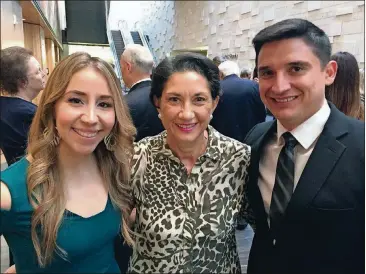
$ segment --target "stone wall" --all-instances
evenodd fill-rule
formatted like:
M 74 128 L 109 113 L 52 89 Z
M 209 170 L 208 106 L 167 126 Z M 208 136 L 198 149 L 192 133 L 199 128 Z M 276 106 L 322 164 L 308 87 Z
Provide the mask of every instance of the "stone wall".
M 237 54 L 239 65 L 253 67 L 255 55 L 251 42 L 256 33 L 265 27 L 284 19 L 291 18 L 301 18 L 308 19 L 321 28 L 329 35 L 333 48 L 333 52 L 343 50 L 353 53 L 360 63 L 360 67 L 364 67 L 364 1 L 145 1 L 141 1 L 142 16 L 138 20 L 143 29 L 149 36 L 158 61 L 168 54 L 173 50 L 189 49 L 207 46 L 209 58 L 221 54 Z

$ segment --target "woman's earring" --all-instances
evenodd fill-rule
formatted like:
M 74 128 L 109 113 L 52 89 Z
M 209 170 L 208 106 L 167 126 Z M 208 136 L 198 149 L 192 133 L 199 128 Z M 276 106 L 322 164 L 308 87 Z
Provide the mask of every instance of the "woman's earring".
M 211 121 L 213 119 L 213 115 L 211 113 L 210 118 Z
M 52 143 L 54 147 L 55 145 L 55 147 L 59 145 L 60 141 L 60 139 L 59 135 L 57 131 L 57 129 L 56 129 Z
M 115 144 L 115 140 L 113 135 L 111 132 L 109 135 L 104 137 L 104 142 L 106 147 L 109 151 L 113 151 L 114 149 Z
M 58 133 L 56 126 L 55 128 L 53 138 L 51 142 L 52 146 L 56 147 L 57 146 L 58 146 L 60 141 L 60 137 Z M 48 128 L 45 128 L 43 132 L 44 139 L 48 137 L 46 136 L 50 134 L 50 132 Z
M 160 118 L 161 120 L 161 116 L 162 117 L 160 113 L 158 115 L 159 120 Z

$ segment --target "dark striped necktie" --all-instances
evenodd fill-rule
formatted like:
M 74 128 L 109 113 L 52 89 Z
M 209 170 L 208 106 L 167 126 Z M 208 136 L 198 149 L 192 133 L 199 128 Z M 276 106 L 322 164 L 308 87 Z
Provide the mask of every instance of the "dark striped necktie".
M 270 224 L 271 230 L 276 230 L 279 226 L 284 215 L 285 211 L 293 193 L 294 187 L 294 173 L 295 169 L 294 158 L 294 148 L 297 144 L 297 140 L 293 137 L 291 133 L 287 132 L 282 135 L 285 140 L 285 144 L 280 153 L 277 164 L 276 175 L 275 180 L 270 207 Z

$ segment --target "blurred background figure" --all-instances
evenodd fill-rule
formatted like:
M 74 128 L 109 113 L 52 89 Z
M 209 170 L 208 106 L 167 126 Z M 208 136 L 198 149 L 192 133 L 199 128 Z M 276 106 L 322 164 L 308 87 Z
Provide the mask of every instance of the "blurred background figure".
M 8 167 L 24 156 L 27 145 L 28 133 L 31 123 L 36 111 L 37 106 L 31 102 L 39 93 L 45 87 L 46 75 L 42 70 L 39 63 L 35 58 L 30 50 L 20 47 L 11 47 L 1 50 L 0 81 L 0 85 L 2 93 L 0 97 L 0 147 L 5 157 Z M 12 255 L 9 249 L 9 255 L 10 265 L 14 264 Z
M 364 91 L 365 83 L 365 74 L 364 69 L 360 69 L 360 92 L 361 100 L 363 107 L 364 109 L 365 107 L 365 89 Z
M 221 78 L 221 90 L 222 94 L 217 107 L 213 114 L 213 118 L 211 121 L 211 125 L 222 134 L 229 137 L 242 142 L 251 128 L 257 124 L 265 121 L 265 108 L 260 98 L 257 83 L 248 79 L 241 79 L 239 76 L 240 70 L 238 64 L 233 61 L 225 61 L 219 65 L 219 67 Z
M 212 60 L 216 66 L 218 66 L 223 62 L 226 60 L 221 56 L 215 56 Z
M 128 93 L 125 98 L 129 108 L 135 126 L 137 130 L 137 135 L 135 141 L 138 141 L 148 136 L 153 136 L 158 134 L 164 130 L 156 110 L 149 98 L 151 86 L 151 76 L 154 64 L 153 57 L 148 48 L 135 44 L 130 45 L 127 45 L 121 57 L 120 61 L 123 81 L 129 89 Z
M 1 50 L 1 63 L 0 82 L 3 93 L 0 99 L 1 112 L 0 121 L 0 146 L 5 156 L 8 165 L 11 165 L 24 155 L 27 143 L 28 131 L 37 107 L 32 101 L 45 86 L 46 79 L 46 75 L 41 68 L 39 63 L 33 55 L 32 51 L 21 47 L 10 47 L 5 49 Z
M 240 78 L 247 79 L 251 79 L 251 74 L 252 74 L 250 70 L 247 68 L 243 68 L 240 73 Z
M 337 52 L 331 56 L 331 59 L 337 62 L 338 66 L 337 73 L 334 81 L 331 85 L 326 87 L 326 96 L 327 100 L 331 101 L 338 109 L 348 116 L 361 120 L 364 120 L 364 107 L 361 101 L 360 90 L 360 72 L 357 60 L 351 53 L 347 52 Z

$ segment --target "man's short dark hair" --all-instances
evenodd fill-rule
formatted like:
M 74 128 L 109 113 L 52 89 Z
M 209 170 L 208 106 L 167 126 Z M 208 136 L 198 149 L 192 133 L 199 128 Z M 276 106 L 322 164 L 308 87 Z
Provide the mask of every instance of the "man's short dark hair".
M 252 42 L 255 49 L 256 55 L 256 65 L 258 61 L 258 56 L 261 49 L 264 44 L 270 42 L 293 38 L 301 38 L 308 46 L 312 48 L 313 52 L 319 59 L 323 69 L 330 60 L 331 54 L 331 45 L 328 37 L 324 31 L 312 23 L 306 20 L 302 19 L 286 19 L 265 28 L 258 33 L 254 38 Z

